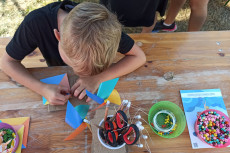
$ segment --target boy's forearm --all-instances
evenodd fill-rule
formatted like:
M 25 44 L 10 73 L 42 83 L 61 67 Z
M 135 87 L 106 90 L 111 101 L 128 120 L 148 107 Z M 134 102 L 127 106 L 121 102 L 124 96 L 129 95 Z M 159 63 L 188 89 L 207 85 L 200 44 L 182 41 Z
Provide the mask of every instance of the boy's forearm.
M 20 62 L 21 61 L 5 61 L 4 63 L 4 59 L 2 59 L 3 61 L 1 62 L 5 64 L 2 64 L 2 70 L 8 75 L 16 81 L 21 84 L 29 88 L 39 94 L 42 95 L 42 90 L 41 90 L 44 84 L 35 78 Z
M 127 55 L 119 61 L 110 67 L 105 71 L 97 75 L 97 78 L 101 81 L 99 82 L 103 82 L 107 80 L 108 80 L 125 75 L 132 72 L 141 66 L 146 62 L 146 58 L 143 52 L 140 52 L 139 55 Z

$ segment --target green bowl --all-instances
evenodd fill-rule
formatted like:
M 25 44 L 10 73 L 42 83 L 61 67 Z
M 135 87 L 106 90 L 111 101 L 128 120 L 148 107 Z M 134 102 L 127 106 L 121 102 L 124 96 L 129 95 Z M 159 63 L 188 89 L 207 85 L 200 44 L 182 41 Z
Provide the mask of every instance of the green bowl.
M 148 116 L 148 121 L 152 130 L 158 135 L 164 138 L 173 138 L 177 137 L 181 134 L 182 134 L 184 130 L 186 125 L 186 121 L 184 113 L 180 108 L 180 107 L 173 103 L 168 101 L 160 101 L 153 105 L 150 110 Z M 162 110 L 167 110 L 173 113 L 176 118 L 176 122 L 177 126 L 175 130 L 172 134 L 166 135 L 162 135 L 158 134 L 158 130 L 157 132 L 152 126 L 151 123 L 153 122 L 153 118 L 155 114 Z

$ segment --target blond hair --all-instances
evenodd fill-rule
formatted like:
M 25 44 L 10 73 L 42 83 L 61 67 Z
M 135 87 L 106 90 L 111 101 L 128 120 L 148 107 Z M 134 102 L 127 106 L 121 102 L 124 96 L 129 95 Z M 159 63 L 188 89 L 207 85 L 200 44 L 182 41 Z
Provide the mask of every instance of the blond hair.
M 60 44 L 67 56 L 73 64 L 73 68 L 75 73 L 83 75 L 94 75 L 99 73 L 103 71 L 111 65 L 116 55 L 121 37 L 121 25 L 117 19 L 117 17 L 103 6 L 96 3 L 85 2 L 76 6 L 68 15 L 64 20 L 60 30 L 61 34 L 61 39 Z

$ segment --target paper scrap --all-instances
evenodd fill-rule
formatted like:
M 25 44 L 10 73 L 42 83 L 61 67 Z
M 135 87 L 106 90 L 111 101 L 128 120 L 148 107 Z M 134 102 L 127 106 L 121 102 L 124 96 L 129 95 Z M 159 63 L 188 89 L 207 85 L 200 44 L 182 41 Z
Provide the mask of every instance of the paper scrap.
M 82 124 L 83 120 L 79 114 L 75 109 L 72 104 L 68 101 L 67 106 L 65 121 L 65 122 L 71 126 L 71 127 L 75 129 L 77 128 Z
M 103 99 L 107 99 L 110 95 L 115 87 L 119 79 L 120 78 L 114 78 L 116 79 L 109 80 L 101 83 L 98 90 L 97 96 L 98 96 Z

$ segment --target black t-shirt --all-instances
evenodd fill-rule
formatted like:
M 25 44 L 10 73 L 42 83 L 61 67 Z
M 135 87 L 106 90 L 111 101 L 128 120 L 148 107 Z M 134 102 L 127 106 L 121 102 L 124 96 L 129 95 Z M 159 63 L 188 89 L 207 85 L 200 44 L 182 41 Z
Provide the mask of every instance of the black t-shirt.
M 12 39 L 6 47 L 6 52 L 7 50 L 8 55 L 17 60 L 21 60 L 27 55 L 34 51 L 38 47 L 46 60 L 47 64 L 50 66 L 60 66 L 65 64 L 61 58 L 58 49 L 58 42 L 54 34 L 53 30 L 58 29 L 57 20 L 57 13 L 59 8 L 60 8 L 69 13 L 75 5 L 79 4 L 69 1 L 65 1 L 63 2 L 55 2 L 33 11 L 27 15 L 15 33 Z M 130 51 L 134 44 L 134 41 L 129 36 L 122 32 L 121 40 L 119 46 L 118 52 L 124 54 Z
M 131 27 L 141 26 L 145 26 L 147 27 L 152 26 L 152 25 L 154 22 L 156 11 L 158 11 L 162 17 L 165 13 L 165 11 L 167 6 L 168 0 L 100 0 L 100 3 L 103 4 L 110 10 L 116 14 L 117 14 L 119 20 L 123 25 Z

